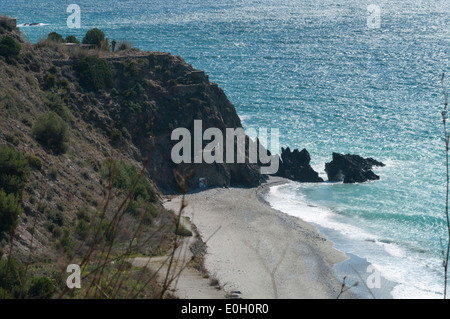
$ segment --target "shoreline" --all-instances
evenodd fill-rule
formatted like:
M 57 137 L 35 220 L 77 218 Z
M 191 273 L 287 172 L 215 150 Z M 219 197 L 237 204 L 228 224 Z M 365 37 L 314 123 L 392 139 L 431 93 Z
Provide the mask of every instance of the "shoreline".
M 321 233 L 316 226 L 272 208 L 264 197 L 272 186 L 283 184 L 290 180 L 271 177 L 268 181 L 256 188 L 215 188 L 187 194 L 185 198 L 187 205 L 183 215 L 189 218 L 197 228 L 207 246 L 207 253 L 205 257 L 205 266 L 212 275 L 219 280 L 226 292 L 239 291 L 243 299 L 336 299 L 340 293 L 343 278 L 338 278 L 334 267 L 350 258 L 344 253 L 334 248 L 334 243 Z M 177 211 L 181 203 L 181 195 L 165 202 L 164 207 Z M 359 298 L 351 289 L 341 294 L 339 298 Z
M 388 279 L 366 258 L 358 255 L 349 248 L 356 243 L 359 245 L 368 243 L 358 243 L 354 240 L 348 238 L 336 230 L 311 221 L 305 221 L 302 217 L 290 214 L 274 207 L 269 202 L 268 204 L 274 209 L 289 216 L 303 220 L 316 228 L 318 232 L 324 236 L 333 243 L 333 247 L 347 256 L 348 258 L 342 262 L 336 263 L 333 267 L 333 271 L 336 276 L 341 279 L 345 277 L 347 285 L 358 284 L 351 289 L 358 299 L 395 299 L 393 294 L 394 288 L 401 284 Z M 314 204 L 306 202 L 301 202 L 298 207 L 301 211 L 302 207 L 306 210 L 311 209 L 324 209 Z M 364 247 L 370 251 L 374 247 Z M 289 181 L 291 184 L 296 182 Z M 263 199 L 267 202 L 269 200 Z

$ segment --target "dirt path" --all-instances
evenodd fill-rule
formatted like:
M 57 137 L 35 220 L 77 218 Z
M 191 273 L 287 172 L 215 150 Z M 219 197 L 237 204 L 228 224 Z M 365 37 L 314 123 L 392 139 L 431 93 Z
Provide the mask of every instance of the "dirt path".
M 182 224 L 194 234 L 194 236 L 186 237 L 180 237 L 179 247 L 176 249 L 168 278 L 175 278 L 168 289 L 177 297 L 181 299 L 223 299 L 227 298 L 227 293 L 217 285 L 212 285 L 213 279 L 190 266 L 185 265 L 194 256 L 190 248 L 196 241 L 195 231 L 188 219 L 182 217 Z M 170 256 L 163 256 L 159 257 L 137 257 L 129 260 L 134 267 L 148 267 L 154 271 L 158 271 L 160 282 L 164 282 L 167 274 L 170 262 Z

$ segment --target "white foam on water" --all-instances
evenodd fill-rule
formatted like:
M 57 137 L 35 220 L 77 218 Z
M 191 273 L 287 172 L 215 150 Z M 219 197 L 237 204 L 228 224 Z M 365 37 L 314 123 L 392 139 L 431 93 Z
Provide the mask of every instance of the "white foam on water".
M 289 215 L 294 216 L 313 224 L 324 230 L 329 230 L 334 234 L 340 234 L 336 238 L 328 238 L 335 243 L 335 248 L 346 253 L 351 253 L 365 259 L 377 269 L 382 277 L 397 284 L 391 292 L 394 299 L 412 299 L 419 298 L 423 299 L 436 298 L 442 298 L 442 284 L 440 280 L 439 264 L 441 261 L 436 258 L 431 258 L 427 255 L 423 256 L 414 253 L 392 241 L 388 241 L 363 229 L 364 223 L 356 220 L 352 224 L 336 221 L 337 214 L 333 210 L 308 203 L 299 190 L 299 183 L 291 182 L 291 183 L 271 187 L 266 198 L 272 207 Z
M 286 185 L 280 185 L 276 186 L 272 186 L 267 198 L 272 207 L 287 214 L 300 218 L 308 222 L 320 225 L 320 226 L 338 231 L 349 238 L 361 240 L 376 240 L 376 237 L 352 225 L 334 221 L 332 217 L 334 214 L 331 210 L 308 203 L 302 198 L 296 194 L 294 194 L 280 190 L 280 187 L 286 187 Z M 296 187 L 293 182 L 293 187 Z
M 33 27 L 46 26 L 50 24 L 42 23 L 34 23 L 32 24 L 28 23 L 24 23 L 22 24 L 18 24 L 17 27 Z

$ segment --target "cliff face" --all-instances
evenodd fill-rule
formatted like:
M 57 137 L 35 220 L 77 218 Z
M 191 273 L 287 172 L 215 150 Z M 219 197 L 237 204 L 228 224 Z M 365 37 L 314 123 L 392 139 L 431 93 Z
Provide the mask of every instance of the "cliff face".
M 17 273 L 16 280 L 3 290 L 9 298 L 43 298 L 67 293 L 65 277 L 67 264 L 83 265 L 83 292 L 73 292 L 78 296 L 104 297 L 102 293 L 113 291 L 116 298 L 130 297 L 130 292 L 139 297 L 165 297 L 167 288 L 158 283 L 153 272 L 131 266 L 128 259 L 135 256 L 161 256 L 174 254 L 181 236 L 192 236 L 192 232 L 180 222 L 181 211 L 175 212 L 163 209 L 161 193 L 180 193 L 179 176 L 187 177 L 187 190 L 199 188 L 200 180 L 210 186 L 257 186 L 265 179 L 260 173 L 259 164 L 250 164 L 248 148 L 244 154 L 244 163 L 238 163 L 236 149 L 233 163 L 225 163 L 230 152 L 225 143 L 228 129 L 243 129 L 234 107 L 217 84 L 211 83 L 206 73 L 194 69 L 181 58 L 167 53 L 143 52 L 134 49 L 113 53 L 66 46 L 62 43 L 43 41 L 33 45 L 23 40 L 17 30 L 0 25 L 0 270 L 12 266 Z M 191 135 L 188 139 L 194 147 L 195 141 L 201 140 L 200 150 L 210 143 L 201 136 L 209 127 L 222 134 L 223 162 L 194 164 L 194 148 L 188 158 L 188 163 L 173 162 L 172 149 L 181 141 L 172 139 L 172 134 L 177 128 L 184 129 Z M 199 249 L 193 266 L 205 271 L 201 258 L 204 244 L 199 235 L 195 241 Z M 149 285 L 133 292 L 144 282 Z M 200 136 L 195 128 L 201 123 Z M 8 272 L 0 271 L 0 283 L 3 275 Z M 250 141 L 244 134 L 246 145 Z
M 156 191 L 146 203 L 133 200 L 143 205 L 135 209 L 146 213 L 150 210 L 153 215 L 147 218 L 156 221 L 151 225 L 159 225 L 172 219 L 171 214 L 163 210 L 158 192 L 180 193 L 174 171 L 188 176 L 188 189 L 198 188 L 200 178 L 206 178 L 209 186 L 225 186 L 232 185 L 255 186 L 264 180 L 256 164 L 175 164 L 171 157 L 171 149 L 178 141 L 171 141 L 172 130 L 183 127 L 193 132 L 194 120 L 202 120 L 203 131 L 211 127 L 218 128 L 225 134 L 225 129 L 243 127 L 234 107 L 217 84 L 211 83 L 205 73 L 194 69 L 180 57 L 165 53 L 130 50 L 115 53 L 69 49 L 62 44 L 42 41 L 34 45 L 22 40 L 17 32 L 0 28 L 0 38 L 9 37 L 21 45 L 20 53 L 13 56 L 2 56 L 5 48 L 0 53 L 0 144 L 12 147 L 32 160 L 34 164 L 31 175 L 21 197 L 21 205 L 24 209 L 16 234 L 15 247 L 25 257 L 29 246 L 33 242 L 33 257 L 57 259 L 62 232 L 75 236 L 75 226 L 80 224 L 80 211 L 93 213 L 103 208 L 108 185 L 104 175 L 105 161 L 112 159 L 120 163 L 123 171 L 132 172 L 131 166 L 139 170 L 149 155 L 146 178 Z M 46 141 L 37 139 L 33 130 L 41 116 L 50 112 L 56 113 L 67 126 L 67 149 L 61 154 L 44 146 Z M 156 254 L 167 245 L 172 233 L 171 225 L 161 237 L 156 237 L 141 250 L 144 254 Z M 128 241 L 133 228 L 138 226 L 133 216 L 127 213 L 124 218 L 127 226 L 119 232 L 119 237 Z M 118 207 L 125 191 L 114 186 L 110 207 Z M 0 237 L 0 256 L 7 244 Z M 151 232 L 153 226 L 149 226 L 145 230 Z
M 248 163 L 240 164 L 216 163 L 212 164 L 200 163 L 201 164 L 187 163 L 175 164 L 171 157 L 171 150 L 178 140 L 171 140 L 172 131 L 177 128 L 187 128 L 194 138 L 194 120 L 201 120 L 203 131 L 209 128 L 218 128 L 225 134 L 226 128 L 242 128 L 241 122 L 234 107 L 220 88 L 215 83 L 211 83 L 205 73 L 194 69 L 180 57 L 164 53 L 136 52 L 135 56 L 121 57 L 114 56 L 105 58 L 113 75 L 112 85 L 107 89 L 98 91 L 87 85 L 83 90 L 89 92 L 90 100 L 87 104 L 83 101 L 76 102 L 84 120 L 103 130 L 107 136 L 113 136 L 113 145 L 133 156 L 135 160 L 141 161 L 152 153 L 148 167 L 149 175 L 163 191 L 172 193 L 180 190 L 174 176 L 174 171 L 189 176 L 188 185 L 190 189 L 197 188 L 201 177 L 206 178 L 209 186 L 228 186 L 232 184 L 247 186 L 256 186 L 264 179 L 259 173 L 259 166 Z M 81 76 L 76 67 L 77 60 L 63 60 L 56 63 L 60 65 L 62 77 L 71 81 L 79 82 Z

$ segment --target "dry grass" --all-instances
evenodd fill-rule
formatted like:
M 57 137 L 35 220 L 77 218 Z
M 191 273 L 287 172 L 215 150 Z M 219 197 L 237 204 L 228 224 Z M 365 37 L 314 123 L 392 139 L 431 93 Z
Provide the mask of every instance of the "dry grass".
M 154 220 L 154 225 L 150 227 L 145 222 L 144 215 L 145 211 L 141 210 L 141 215 L 136 218 L 127 214 L 135 188 L 141 178 L 146 178 L 146 168 L 151 157 L 152 151 L 142 166 L 138 176 L 129 192 L 119 199 L 113 186 L 115 178 L 114 174 L 109 174 L 110 178 L 104 185 L 103 199 L 97 204 L 97 210 L 91 211 L 89 218 L 89 235 L 72 250 L 65 250 L 63 244 L 58 260 L 52 262 L 50 267 L 54 270 L 60 269 L 59 273 L 52 281 L 56 292 L 53 297 L 60 298 L 170 298 L 169 287 L 196 256 L 188 260 L 182 256 L 175 256 L 176 249 L 181 241 L 181 236 L 177 235 L 181 227 L 180 219 L 185 205 L 181 207 L 179 213 L 174 215 L 161 209 L 158 218 Z M 162 268 L 152 271 L 147 267 L 139 268 L 131 267 L 128 260 L 134 256 L 138 256 L 146 251 L 151 254 L 165 252 L 169 246 L 172 247 L 165 263 L 168 267 L 167 273 L 162 276 L 164 280 L 158 280 L 161 276 Z M 28 247 L 28 255 L 26 259 L 25 280 L 21 282 L 19 289 L 21 296 L 36 265 L 33 261 L 33 257 L 36 252 L 36 243 L 40 242 L 35 237 L 39 232 L 36 226 L 42 222 L 42 214 L 34 213 L 28 223 L 28 228 L 31 238 Z M 82 270 L 82 288 L 75 291 L 68 288 L 65 284 L 67 276 L 66 269 L 69 264 L 78 264 Z M 12 270 L 9 265 L 15 254 L 17 233 L 15 228 L 9 236 L 10 241 L 6 255 L 8 260 L 7 271 Z M 46 175 L 42 174 L 43 181 L 35 183 L 42 185 L 42 195 L 36 206 L 46 203 L 46 199 L 50 198 L 49 185 L 46 181 Z M 113 173 L 117 161 L 111 158 L 107 161 L 109 171 Z M 178 178 L 182 186 L 184 178 L 180 174 Z M 64 175 L 55 178 L 55 180 L 68 177 Z M 5 288 L 3 298 L 7 297 Z

